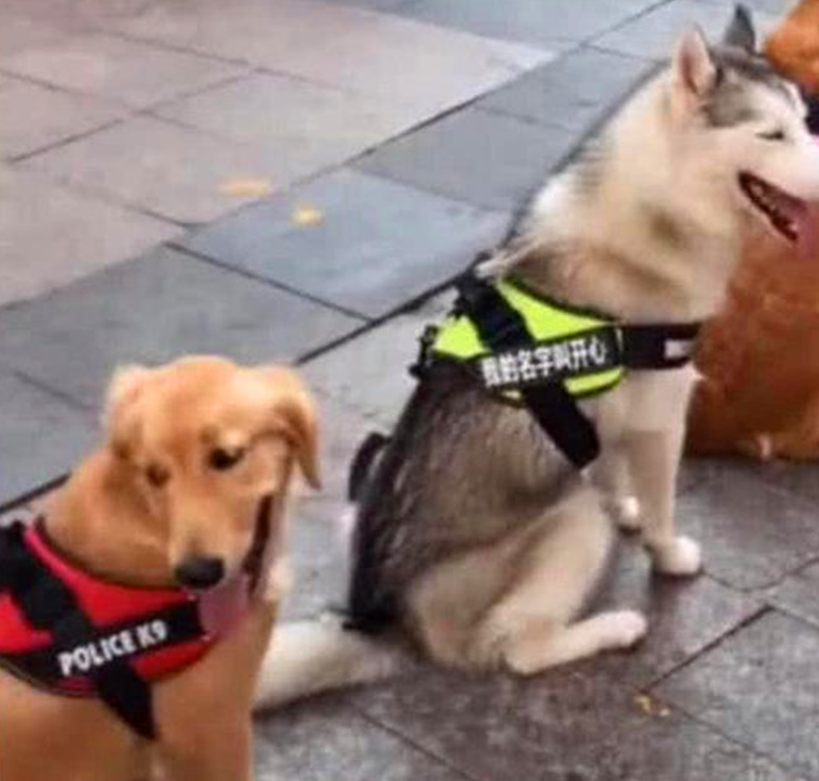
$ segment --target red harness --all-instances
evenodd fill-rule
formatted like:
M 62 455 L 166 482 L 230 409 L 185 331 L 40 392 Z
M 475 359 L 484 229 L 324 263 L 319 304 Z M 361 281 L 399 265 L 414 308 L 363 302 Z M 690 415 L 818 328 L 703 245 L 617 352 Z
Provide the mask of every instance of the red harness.
M 99 697 L 141 736 L 155 738 L 150 684 L 180 672 L 201 659 L 245 614 L 258 573 L 244 573 L 222 586 L 199 595 L 182 589 L 139 588 L 108 581 L 84 571 L 54 547 L 41 521 L 28 528 L 19 523 L 0 530 L 0 667 L 58 696 Z M 255 548 L 267 546 L 269 502 L 265 501 L 260 508 Z

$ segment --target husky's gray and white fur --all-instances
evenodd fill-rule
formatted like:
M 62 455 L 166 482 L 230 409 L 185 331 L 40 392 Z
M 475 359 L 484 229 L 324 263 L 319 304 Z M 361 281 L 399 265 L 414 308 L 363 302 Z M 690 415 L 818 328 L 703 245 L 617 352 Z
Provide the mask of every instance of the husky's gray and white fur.
M 640 530 L 656 570 L 676 576 L 693 576 L 702 566 L 699 544 L 674 530 L 675 486 L 688 399 L 694 377 L 692 369 L 631 373 L 616 389 L 583 404 L 599 430 L 604 453 L 589 476 L 576 473 L 526 411 L 493 402 L 467 375 L 456 368 L 436 370 L 418 384 L 359 506 L 353 547 L 354 569 L 349 606 L 352 630 L 331 622 L 282 625 L 275 633 L 259 690 L 260 705 L 277 704 L 313 691 L 389 675 L 401 661 L 398 638 L 409 638 L 427 656 L 446 666 L 483 669 L 503 668 L 525 675 L 605 650 L 631 647 L 646 633 L 646 618 L 632 609 L 606 612 L 579 619 L 584 602 L 602 573 L 613 541 L 610 507 L 622 525 Z M 624 322 L 690 322 L 715 314 L 736 261 L 744 222 L 756 216 L 788 240 L 795 240 L 812 201 L 819 201 L 819 147 L 804 128 L 804 107 L 795 88 L 778 77 L 754 50 L 754 33 L 747 12 L 738 9 L 722 43 L 710 48 L 698 30 L 682 36 L 668 67 L 642 88 L 613 120 L 599 144 L 545 185 L 512 237 L 482 269 L 487 273 L 513 276 L 553 299 L 606 312 Z

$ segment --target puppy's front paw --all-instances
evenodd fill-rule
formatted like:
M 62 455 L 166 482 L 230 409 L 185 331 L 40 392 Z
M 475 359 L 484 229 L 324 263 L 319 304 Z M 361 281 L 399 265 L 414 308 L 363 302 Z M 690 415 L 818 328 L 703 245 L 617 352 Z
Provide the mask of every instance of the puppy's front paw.
M 613 498 L 610 503 L 611 511 L 616 523 L 621 530 L 628 532 L 635 532 L 641 529 L 642 525 L 641 507 L 637 498 L 633 496 L 623 496 Z
M 685 536 L 679 536 L 667 542 L 658 543 L 650 541 L 647 545 L 653 560 L 654 569 L 661 573 L 676 576 L 691 576 L 696 574 L 701 570 L 702 564 L 701 548 L 697 542 Z

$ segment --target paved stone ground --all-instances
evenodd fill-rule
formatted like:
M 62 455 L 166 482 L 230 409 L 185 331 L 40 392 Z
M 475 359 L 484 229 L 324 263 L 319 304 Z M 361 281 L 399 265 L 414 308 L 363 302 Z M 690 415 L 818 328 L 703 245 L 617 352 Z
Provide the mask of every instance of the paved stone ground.
M 74 462 L 96 436 L 95 421 L 105 377 L 117 362 L 161 360 L 190 351 L 220 351 L 248 361 L 279 359 L 300 363 L 322 401 L 328 488 L 302 506 L 292 543 L 299 582 L 287 615 L 309 615 L 340 595 L 345 560 L 332 523 L 341 508 L 345 464 L 364 431 L 391 423 L 410 384 L 404 373 L 423 323 L 444 311 L 447 295 L 433 295 L 476 251 L 501 236 L 518 202 L 669 45 L 677 31 L 692 20 L 716 32 L 729 14 L 723 0 L 235 0 L 0 0 L 0 508 L 9 508 Z M 603 602 L 645 608 L 653 632 L 640 650 L 562 669 L 530 682 L 460 676 L 424 669 L 397 683 L 315 700 L 259 721 L 259 779 L 493 781 L 521 778 L 563 781 L 694 781 L 819 779 L 819 548 L 819 478 L 814 467 L 703 462 L 685 465 L 679 523 L 705 542 L 707 573 L 689 584 L 652 580 L 642 555 L 628 539 Z M 788 6 L 786 0 L 751 1 L 767 26 Z

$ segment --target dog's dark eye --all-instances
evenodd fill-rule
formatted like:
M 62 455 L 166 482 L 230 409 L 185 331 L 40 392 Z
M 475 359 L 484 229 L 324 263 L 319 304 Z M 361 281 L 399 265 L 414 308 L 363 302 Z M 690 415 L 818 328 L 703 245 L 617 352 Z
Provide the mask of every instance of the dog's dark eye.
M 208 459 L 209 465 L 214 469 L 220 471 L 225 471 L 230 469 L 242 460 L 245 454 L 245 449 L 238 449 L 233 451 L 229 451 L 223 448 L 216 448 L 210 452 Z
M 785 132 L 780 129 L 775 130 L 767 132 L 759 133 L 758 136 L 760 138 L 769 141 L 784 141 L 786 138 Z
M 147 467 L 145 474 L 146 478 L 151 485 L 158 488 L 166 484 L 170 478 L 170 474 L 168 470 L 156 464 L 152 464 Z

